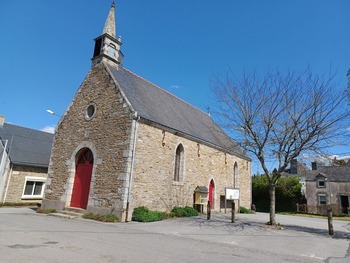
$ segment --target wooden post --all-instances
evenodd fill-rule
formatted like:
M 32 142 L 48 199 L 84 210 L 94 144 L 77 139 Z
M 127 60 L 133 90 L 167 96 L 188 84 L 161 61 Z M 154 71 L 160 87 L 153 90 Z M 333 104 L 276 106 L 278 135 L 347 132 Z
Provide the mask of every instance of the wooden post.
M 232 203 L 231 218 L 231 223 L 235 223 L 235 203 L 233 199 Z
M 226 195 L 225 198 L 225 213 L 226 215 L 227 202 Z M 221 210 L 220 211 L 221 213 Z
M 328 225 L 329 235 L 334 235 L 333 221 L 332 212 L 332 208 L 330 208 L 332 207 L 328 208 L 327 213 L 328 221 Z
M 210 220 L 211 214 L 211 208 L 210 201 L 208 201 L 207 208 L 207 220 Z

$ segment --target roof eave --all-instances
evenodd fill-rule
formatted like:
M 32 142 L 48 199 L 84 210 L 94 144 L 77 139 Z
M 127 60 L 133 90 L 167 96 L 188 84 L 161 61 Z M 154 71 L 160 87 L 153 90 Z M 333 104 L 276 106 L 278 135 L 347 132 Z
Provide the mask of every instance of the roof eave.
M 48 168 L 50 166 L 47 164 L 31 163 L 24 162 L 18 161 L 12 161 L 11 163 L 14 165 L 18 165 L 22 166 L 33 167 Z

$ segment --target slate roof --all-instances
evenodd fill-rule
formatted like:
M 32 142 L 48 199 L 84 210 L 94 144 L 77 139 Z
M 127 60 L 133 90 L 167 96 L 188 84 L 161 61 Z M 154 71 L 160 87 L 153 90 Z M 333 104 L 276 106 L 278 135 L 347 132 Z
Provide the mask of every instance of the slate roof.
M 205 186 L 198 186 L 195 188 L 195 192 L 203 192 L 208 193 L 208 188 Z
M 207 114 L 152 83 L 124 68 L 117 69 L 109 64 L 106 64 L 120 88 L 140 118 L 153 124 L 162 126 L 170 129 L 176 133 L 179 133 L 185 137 L 189 137 L 193 140 L 203 142 L 221 149 L 229 153 L 234 154 L 246 159 L 249 159 L 242 150 Z
M 0 127 L 0 140 L 8 140 L 7 148 L 7 152 L 9 152 L 11 162 L 14 164 L 20 165 L 40 167 L 48 167 L 50 158 L 51 150 L 54 134 L 49 133 L 27 128 L 6 123 L 5 123 L 3 127 Z
M 321 174 L 327 177 L 329 181 L 334 182 L 350 182 L 350 167 L 332 166 L 320 166 L 316 169 L 318 170 L 313 170 L 309 172 L 309 173 L 306 177 L 306 181 L 315 181 L 318 174 Z

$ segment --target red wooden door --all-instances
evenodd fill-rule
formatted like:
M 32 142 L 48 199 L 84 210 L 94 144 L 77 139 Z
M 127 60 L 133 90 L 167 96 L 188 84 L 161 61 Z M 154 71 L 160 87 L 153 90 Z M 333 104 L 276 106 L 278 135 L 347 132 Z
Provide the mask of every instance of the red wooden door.
M 214 182 L 215 181 L 211 180 L 209 186 L 209 196 L 210 206 L 213 210 L 214 206 L 214 193 L 215 187 Z
M 92 174 L 93 164 L 92 152 L 88 149 L 81 151 L 80 156 L 76 165 L 76 172 L 73 187 L 71 202 L 71 206 L 86 209 L 88 201 L 90 188 L 91 178 Z

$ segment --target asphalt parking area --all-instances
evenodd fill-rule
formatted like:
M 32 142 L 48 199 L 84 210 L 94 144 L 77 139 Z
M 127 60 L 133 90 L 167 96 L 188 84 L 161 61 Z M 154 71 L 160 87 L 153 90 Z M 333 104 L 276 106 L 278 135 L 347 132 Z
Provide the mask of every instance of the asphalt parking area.
M 0 262 L 122 262 L 240 262 L 244 263 L 267 262 L 321 262 L 342 263 L 349 262 L 350 223 L 341 221 L 334 221 L 335 236 L 330 237 L 327 232 L 327 220 L 277 215 L 277 220 L 286 228 L 282 230 L 267 228 L 264 223 L 268 221 L 268 214 L 257 213 L 252 215 L 238 214 L 236 218 L 236 223 L 232 224 L 229 214 L 219 213 L 213 213 L 211 220 L 207 220 L 205 215 L 191 218 L 178 218 L 149 223 L 130 222 L 126 223 L 104 223 L 83 219 L 69 219 L 37 214 L 30 208 L 0 208 Z
M 277 222 L 281 224 L 282 230 L 267 227 L 265 223 L 269 220 L 269 215 L 265 213 L 247 214 L 240 214 L 236 215 L 236 222 L 231 224 L 231 218 L 229 213 L 213 213 L 211 220 L 207 220 L 206 216 L 202 216 L 190 218 L 177 218 L 154 223 L 131 223 L 136 228 L 146 230 L 150 228 L 152 232 L 175 235 L 210 242 L 215 242 L 243 247 L 247 249 L 256 249 L 272 253 L 278 252 L 279 253 L 317 259 L 317 260 L 331 262 L 350 262 L 350 222 L 342 221 L 334 221 L 334 226 L 335 234 L 329 237 L 327 220 L 316 218 L 301 217 L 286 215 L 276 215 Z

